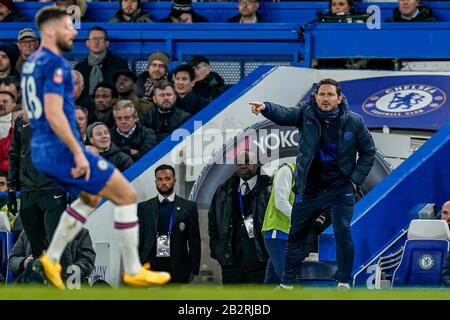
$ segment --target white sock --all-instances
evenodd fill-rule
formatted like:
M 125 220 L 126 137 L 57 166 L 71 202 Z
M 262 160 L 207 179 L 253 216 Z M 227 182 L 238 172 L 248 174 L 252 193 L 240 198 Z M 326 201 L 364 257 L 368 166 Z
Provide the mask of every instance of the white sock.
M 130 205 L 116 206 L 115 209 L 115 228 L 119 241 L 119 245 L 121 250 L 122 260 L 125 272 L 130 275 L 135 275 L 140 271 L 141 267 L 138 251 L 138 238 L 139 226 L 137 214 L 137 204 L 128 204 Z
M 87 217 L 96 209 L 84 203 L 79 199 L 77 199 L 65 210 L 61 216 L 59 223 L 47 251 L 49 258 L 54 261 L 59 261 L 64 250 L 68 243 L 72 241 L 81 229 L 86 221 Z

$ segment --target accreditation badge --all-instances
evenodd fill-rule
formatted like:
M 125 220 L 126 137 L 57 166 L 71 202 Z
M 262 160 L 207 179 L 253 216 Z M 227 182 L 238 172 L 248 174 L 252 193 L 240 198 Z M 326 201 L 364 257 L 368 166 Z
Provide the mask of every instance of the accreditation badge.
M 244 218 L 244 222 L 247 232 L 248 236 L 250 239 L 255 237 L 254 230 L 254 226 L 253 215 L 250 215 Z
M 156 257 L 170 257 L 170 235 L 158 235 L 156 241 L 157 239 L 156 246 Z

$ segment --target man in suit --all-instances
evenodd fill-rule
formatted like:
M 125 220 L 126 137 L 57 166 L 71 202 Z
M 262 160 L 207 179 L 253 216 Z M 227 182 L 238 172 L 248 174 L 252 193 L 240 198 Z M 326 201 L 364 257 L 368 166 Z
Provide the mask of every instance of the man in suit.
M 190 283 L 199 272 L 201 249 L 198 215 L 196 203 L 177 196 L 174 191 L 174 186 L 176 182 L 175 171 L 171 165 L 162 164 L 155 169 L 155 180 L 158 196 L 138 204 L 139 230 L 139 255 L 142 263 L 150 263 L 153 270 L 168 271 L 172 276 L 172 282 L 181 283 Z

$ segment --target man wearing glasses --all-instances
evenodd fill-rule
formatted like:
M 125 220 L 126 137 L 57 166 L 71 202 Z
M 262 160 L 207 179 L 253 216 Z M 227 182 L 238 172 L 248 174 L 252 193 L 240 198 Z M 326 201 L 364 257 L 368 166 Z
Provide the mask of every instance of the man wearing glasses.
M 264 22 L 261 16 L 257 11 L 259 7 L 259 0 L 238 0 L 238 4 L 239 14 L 236 15 L 228 19 L 227 22 L 242 23 L 257 23 Z
M 39 42 L 37 38 L 36 34 L 34 30 L 29 28 L 25 28 L 20 30 L 18 34 L 17 43 L 20 51 L 20 55 L 18 60 L 14 68 L 19 72 L 21 72 L 22 65 L 25 60 L 38 48 Z
M 100 27 L 94 27 L 89 31 L 88 38 L 86 41 L 86 45 L 89 49 L 89 56 L 75 66 L 75 70 L 78 70 L 83 76 L 85 83 L 85 87 L 81 96 L 87 95 L 92 96 L 98 83 L 103 82 L 113 83 L 113 76 L 117 71 L 125 69 L 125 70 L 129 70 L 128 61 L 113 54 L 108 50 L 109 42 L 106 30 Z

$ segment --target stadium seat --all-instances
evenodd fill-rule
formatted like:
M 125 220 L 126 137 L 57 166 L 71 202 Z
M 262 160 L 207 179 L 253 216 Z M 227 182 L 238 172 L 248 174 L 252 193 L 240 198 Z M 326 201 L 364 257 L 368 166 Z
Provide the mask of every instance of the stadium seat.
M 450 238 L 449 226 L 445 220 L 412 220 L 409 227 L 406 241 L 400 264 L 394 272 L 393 276 L 392 287 L 405 286 L 440 286 L 442 281 L 441 276 L 441 272 L 447 255 L 449 250 Z
M 8 264 L 8 259 L 12 250 L 13 244 L 13 233 L 11 232 L 4 231 L 0 231 L 1 254 L 0 274 L 1 273 L 5 278 L 7 283 L 10 283 L 13 279 L 13 277 L 12 272 L 9 271 Z

